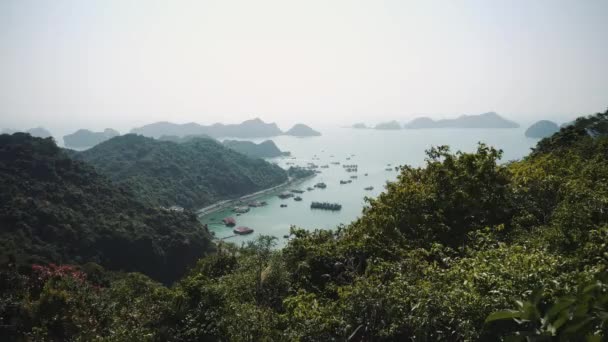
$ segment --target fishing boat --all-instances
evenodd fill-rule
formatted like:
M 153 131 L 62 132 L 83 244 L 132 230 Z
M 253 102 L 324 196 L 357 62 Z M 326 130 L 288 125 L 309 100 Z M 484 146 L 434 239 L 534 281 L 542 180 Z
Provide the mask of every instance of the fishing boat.
M 254 232 L 254 230 L 248 227 L 242 226 L 241 226 L 234 229 L 233 230 L 234 233 L 240 235 L 245 235 L 250 234 Z
M 266 205 L 267 203 L 264 201 L 253 201 L 248 204 L 249 207 L 261 207 Z
M 287 207 L 287 204 L 281 204 L 280 207 L 283 208 Z
M 222 220 L 222 221 L 225 225 L 231 227 L 236 225 L 236 220 L 232 217 L 227 217 Z
M 343 206 L 337 203 L 319 202 L 312 202 L 310 208 L 313 209 L 320 209 L 333 211 L 337 211 L 341 210 L 342 207 Z
M 297 196 L 293 199 L 296 201 L 302 201 L 302 198 L 299 196 Z
M 325 183 L 321 182 L 314 185 L 316 186 L 314 187 L 324 189 L 328 186 Z
M 240 214 L 249 212 L 250 210 L 250 208 L 246 206 L 238 206 L 233 208 L 233 212 L 238 213 Z
M 369 191 L 374 189 L 374 187 L 372 186 L 367 186 L 369 187 L 366 187 L 363 189 Z
M 288 192 L 283 192 L 278 195 L 278 197 L 281 199 L 285 199 L 295 196 L 292 193 Z

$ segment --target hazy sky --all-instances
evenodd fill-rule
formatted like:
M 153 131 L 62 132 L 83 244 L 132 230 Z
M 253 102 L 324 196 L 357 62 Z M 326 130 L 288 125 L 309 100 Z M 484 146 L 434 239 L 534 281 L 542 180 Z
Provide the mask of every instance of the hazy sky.
M 278 122 L 283 128 L 297 121 L 314 124 L 348 124 L 358 121 L 376 122 L 386 119 L 406 120 L 419 115 L 442 117 L 494 111 L 524 123 L 540 116 L 565 120 L 581 114 L 603 111 L 608 105 L 608 0 L 403 1 L 308 0 L 128 1 L 0 0 L 0 127 L 23 128 L 40 125 L 57 129 L 117 127 L 122 132 L 134 126 L 160 120 L 203 123 L 238 122 L 253 117 Z

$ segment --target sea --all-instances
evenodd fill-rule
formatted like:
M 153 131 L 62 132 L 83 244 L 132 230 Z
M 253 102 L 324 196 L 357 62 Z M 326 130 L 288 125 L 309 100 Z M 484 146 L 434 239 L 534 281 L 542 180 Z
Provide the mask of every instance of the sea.
M 520 159 L 527 155 L 539 140 L 528 138 L 524 135 L 525 128 L 505 129 L 424 129 L 383 130 L 330 127 L 321 130 L 322 135 L 317 137 L 302 137 L 280 136 L 271 138 L 281 150 L 291 152 L 291 157 L 272 158 L 267 160 L 286 169 L 291 166 L 306 166 L 310 163 L 317 165 L 321 173 L 312 178 L 282 190 L 300 189 L 305 192 L 298 195 L 303 199 L 297 202 L 293 198 L 281 199 L 276 195 L 281 191 L 264 195 L 255 199 L 266 202 L 267 206 L 251 208 L 249 212 L 236 216 L 231 207 L 199 217 L 200 221 L 207 225 L 217 238 L 240 245 L 256 239 L 260 235 L 276 236 L 276 247 L 280 248 L 287 243 L 291 225 L 308 230 L 321 229 L 334 229 L 341 225 L 347 225 L 358 218 L 366 205 L 366 198 L 374 198 L 384 191 L 387 182 L 395 181 L 399 172 L 395 170 L 395 166 L 407 165 L 417 167 L 425 165 L 425 151 L 434 146 L 448 145 L 452 151 L 474 152 L 480 142 L 503 150 L 502 163 Z M 227 216 L 235 218 L 237 226 L 245 226 L 255 230 L 251 235 L 234 235 L 232 227 L 227 227 L 220 221 Z M 343 205 L 340 211 L 329 211 L 309 208 L 312 201 L 337 203 Z M 357 166 L 357 172 L 347 172 L 344 164 Z M 328 185 L 325 189 L 314 188 L 314 184 L 321 183 Z M 247 139 L 257 143 L 268 139 Z M 347 184 L 340 184 L 340 180 L 352 182 Z M 327 164 L 329 168 L 319 168 Z M 315 190 L 308 191 L 309 186 Z M 365 190 L 371 186 L 373 190 Z

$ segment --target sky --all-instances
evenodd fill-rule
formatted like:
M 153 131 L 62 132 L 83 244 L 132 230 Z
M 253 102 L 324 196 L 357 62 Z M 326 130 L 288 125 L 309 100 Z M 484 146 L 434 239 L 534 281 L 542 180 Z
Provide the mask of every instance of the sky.
M 285 128 L 298 121 L 313 125 L 347 125 L 361 121 L 371 123 L 394 119 L 404 122 L 419 116 L 442 118 L 493 111 L 522 123 L 547 118 L 562 122 L 580 115 L 604 111 L 608 106 L 608 0 L 471 0 L 419 1 L 299 0 L 137 1 L 125 0 L 1 0 L 0 5 L 0 128 L 23 129 L 40 125 L 52 130 L 101 129 L 109 126 L 126 133 L 130 128 L 157 121 L 212 123 L 236 123 L 256 116 Z

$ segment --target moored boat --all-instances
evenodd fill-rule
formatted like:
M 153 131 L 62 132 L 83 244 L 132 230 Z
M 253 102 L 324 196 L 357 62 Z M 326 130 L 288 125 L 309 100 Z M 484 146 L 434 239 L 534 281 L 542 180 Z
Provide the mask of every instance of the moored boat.
M 233 212 L 238 213 L 240 214 L 249 212 L 250 210 L 250 208 L 246 206 L 236 206 L 238 207 L 234 207 Z
M 232 217 L 227 217 L 222 220 L 222 221 L 225 225 L 230 227 L 231 226 L 235 226 L 236 224 L 236 220 Z
M 283 192 L 278 195 L 279 198 L 284 199 L 289 198 L 295 196 L 292 193 L 288 192 Z
M 337 203 L 319 202 L 312 202 L 310 208 L 313 209 L 320 209 L 333 211 L 337 211 L 341 210 L 342 207 L 343 206 Z
M 240 235 L 245 235 L 253 233 L 254 230 L 248 227 L 242 226 L 241 226 L 234 229 L 233 230 L 234 233 Z

